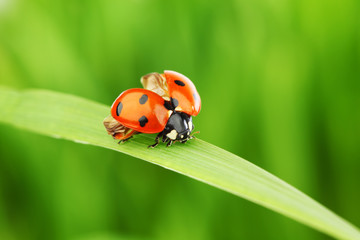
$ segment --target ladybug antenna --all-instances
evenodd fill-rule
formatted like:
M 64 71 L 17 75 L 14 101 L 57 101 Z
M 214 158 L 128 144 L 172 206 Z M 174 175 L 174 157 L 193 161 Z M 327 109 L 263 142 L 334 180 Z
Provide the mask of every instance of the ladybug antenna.
M 190 139 L 195 139 L 196 137 L 195 138 L 194 134 L 198 134 L 201 132 L 199 131 L 195 131 L 197 132 L 193 132 L 190 136 Z

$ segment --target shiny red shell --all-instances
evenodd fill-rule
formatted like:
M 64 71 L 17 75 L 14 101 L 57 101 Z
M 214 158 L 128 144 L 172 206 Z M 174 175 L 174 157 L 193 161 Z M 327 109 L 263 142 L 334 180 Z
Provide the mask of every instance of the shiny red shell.
M 111 108 L 111 115 L 118 121 L 126 127 L 142 133 L 157 133 L 163 131 L 167 123 L 170 114 L 169 110 L 164 107 L 165 100 L 157 94 L 149 90 L 138 88 L 133 88 L 125 91 L 121 93 L 119 97 L 116 99 Z
M 184 112 L 189 115 L 196 116 L 200 112 L 201 106 L 201 101 L 200 96 L 191 80 L 185 76 L 177 72 L 173 71 L 166 70 L 163 75 L 166 79 L 168 90 L 169 95 L 171 99 L 171 101 L 174 106 L 176 111 Z

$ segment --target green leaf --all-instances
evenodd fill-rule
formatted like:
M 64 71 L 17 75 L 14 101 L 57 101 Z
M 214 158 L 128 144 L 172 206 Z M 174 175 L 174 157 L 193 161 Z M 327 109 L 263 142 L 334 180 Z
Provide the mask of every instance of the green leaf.
M 102 123 L 103 119 L 109 114 L 110 107 L 88 100 L 74 96 L 45 90 L 34 90 L 18 91 L 7 88 L 0 88 L 0 122 L 4 122 L 22 129 L 31 131 L 54 137 L 68 139 L 76 142 L 94 145 L 118 151 L 150 162 L 180 173 L 241 197 L 273 210 L 336 238 L 347 239 L 360 239 L 360 233 L 358 229 L 306 195 L 273 175 L 245 160 L 233 154 L 199 139 L 192 140 L 185 144 L 175 144 L 167 149 L 163 144 L 151 150 L 146 147 L 154 142 L 154 136 L 142 134 L 137 136 L 129 142 L 120 145 L 108 135 Z

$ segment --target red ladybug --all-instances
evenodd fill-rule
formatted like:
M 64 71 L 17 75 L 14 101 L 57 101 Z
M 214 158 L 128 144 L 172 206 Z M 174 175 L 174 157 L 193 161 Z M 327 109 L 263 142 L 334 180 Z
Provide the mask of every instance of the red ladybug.
M 178 141 L 184 143 L 188 140 L 194 138 L 190 135 L 194 127 L 191 116 L 195 116 L 200 112 L 201 106 L 201 100 L 196 88 L 190 79 L 181 74 L 174 71 L 164 71 L 164 74 L 152 73 L 142 77 L 141 81 L 145 89 L 137 88 L 126 90 L 115 100 L 111 108 L 111 117 L 104 119 L 104 124 L 110 134 L 115 138 L 123 142 L 131 138 L 134 134 L 141 133 L 159 133 L 155 139 L 155 144 L 148 146 L 153 147 L 158 145 L 160 137 L 169 147 L 173 142 Z

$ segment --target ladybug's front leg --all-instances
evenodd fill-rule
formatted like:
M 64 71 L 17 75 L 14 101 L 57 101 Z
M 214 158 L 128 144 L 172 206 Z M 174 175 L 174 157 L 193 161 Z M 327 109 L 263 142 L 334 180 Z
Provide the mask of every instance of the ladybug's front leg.
M 165 143 L 169 141 L 170 139 L 164 134 L 162 137 L 162 142 Z
M 168 147 L 172 145 L 173 141 L 174 140 L 172 140 L 168 137 L 166 137 L 168 136 L 164 134 L 162 140 L 162 142 L 167 143 L 166 147 L 167 146 Z
M 169 139 L 169 140 L 166 146 L 167 147 L 171 146 L 174 141 Z

